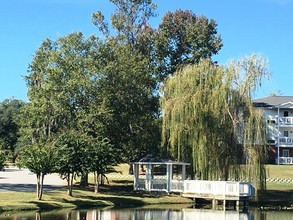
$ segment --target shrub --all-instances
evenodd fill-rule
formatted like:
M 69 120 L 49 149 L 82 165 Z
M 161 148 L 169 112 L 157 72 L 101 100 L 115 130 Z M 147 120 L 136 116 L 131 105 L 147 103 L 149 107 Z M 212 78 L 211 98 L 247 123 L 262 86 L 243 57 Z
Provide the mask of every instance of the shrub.
M 0 150 L 0 170 L 3 170 L 5 166 L 6 158 L 6 156 L 4 152 Z

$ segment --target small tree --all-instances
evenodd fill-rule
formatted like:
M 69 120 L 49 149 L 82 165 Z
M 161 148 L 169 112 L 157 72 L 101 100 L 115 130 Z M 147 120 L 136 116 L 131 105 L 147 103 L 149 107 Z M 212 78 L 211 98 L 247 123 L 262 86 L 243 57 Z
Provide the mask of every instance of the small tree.
M 107 173 L 114 171 L 113 166 L 117 164 L 116 159 L 117 158 L 116 153 L 117 151 L 114 150 L 113 145 L 111 145 L 108 139 L 102 138 L 96 138 L 95 140 L 94 138 L 92 143 L 88 149 L 87 155 L 88 159 L 88 166 L 89 172 L 93 172 L 94 173 L 95 193 L 98 193 L 99 183 L 98 179 L 100 175 L 102 177 L 101 178 Z
M 78 176 L 87 171 L 86 168 L 87 163 L 86 156 L 85 148 L 88 146 L 87 137 L 74 130 L 65 131 L 65 132 L 61 134 L 57 141 L 56 145 L 58 148 L 58 157 L 57 168 L 59 173 L 63 178 L 67 180 L 68 190 L 68 195 L 72 197 L 73 187 L 73 183 L 76 176 Z
M 21 151 L 18 159 L 17 164 L 20 167 L 25 167 L 27 168 L 37 176 L 37 187 L 36 189 L 38 201 L 42 199 L 44 179 L 45 175 L 55 172 L 56 166 L 57 157 L 56 150 L 50 145 L 45 145 L 38 144 L 34 145 L 28 146 Z

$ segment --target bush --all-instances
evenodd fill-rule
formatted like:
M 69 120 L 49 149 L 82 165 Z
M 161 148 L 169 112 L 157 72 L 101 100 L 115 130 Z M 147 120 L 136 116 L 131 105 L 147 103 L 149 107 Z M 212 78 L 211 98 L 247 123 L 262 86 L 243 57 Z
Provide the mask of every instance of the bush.
M 0 150 L 0 170 L 3 170 L 5 166 L 6 158 L 6 156 L 4 152 Z

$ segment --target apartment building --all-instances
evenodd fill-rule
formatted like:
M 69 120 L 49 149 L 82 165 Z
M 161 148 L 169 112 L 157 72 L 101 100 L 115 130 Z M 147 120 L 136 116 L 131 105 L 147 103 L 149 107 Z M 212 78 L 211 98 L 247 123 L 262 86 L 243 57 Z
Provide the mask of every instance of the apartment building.
M 255 107 L 263 108 L 266 114 L 267 130 L 268 159 L 268 163 L 285 164 L 293 164 L 293 96 L 270 96 L 262 98 L 253 100 Z

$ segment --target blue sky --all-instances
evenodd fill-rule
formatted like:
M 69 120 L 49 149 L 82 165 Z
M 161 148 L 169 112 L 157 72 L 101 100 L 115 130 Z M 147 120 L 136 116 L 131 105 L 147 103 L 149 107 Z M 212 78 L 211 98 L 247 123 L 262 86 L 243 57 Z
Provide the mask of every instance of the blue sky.
M 218 55 L 213 58 L 223 65 L 231 60 L 255 53 L 261 54 L 268 59 L 272 75 L 269 81 L 265 82 L 261 90 L 256 93 L 256 97 L 266 96 L 271 92 L 278 93 L 280 90 L 282 95 L 293 95 L 293 90 L 291 91 L 293 80 L 292 52 L 293 48 L 293 0 L 177 0 L 153 0 L 158 6 L 158 12 L 159 16 L 150 22 L 156 26 L 167 11 L 174 11 L 179 8 L 192 10 L 197 15 L 201 15 L 215 19 L 218 25 L 218 32 L 221 36 L 224 44 Z M 98 33 L 97 29 L 91 23 L 91 14 L 98 10 L 104 11 L 108 15 L 111 11 L 113 6 L 106 0 L 2 0 L 0 8 L 0 26 L 1 30 L 0 39 L 0 101 L 9 98 L 16 98 L 27 101 L 26 95 L 27 89 L 22 76 L 27 74 L 27 68 L 35 52 L 43 40 L 49 37 L 53 40 L 76 31 L 81 31 L 87 36 Z

